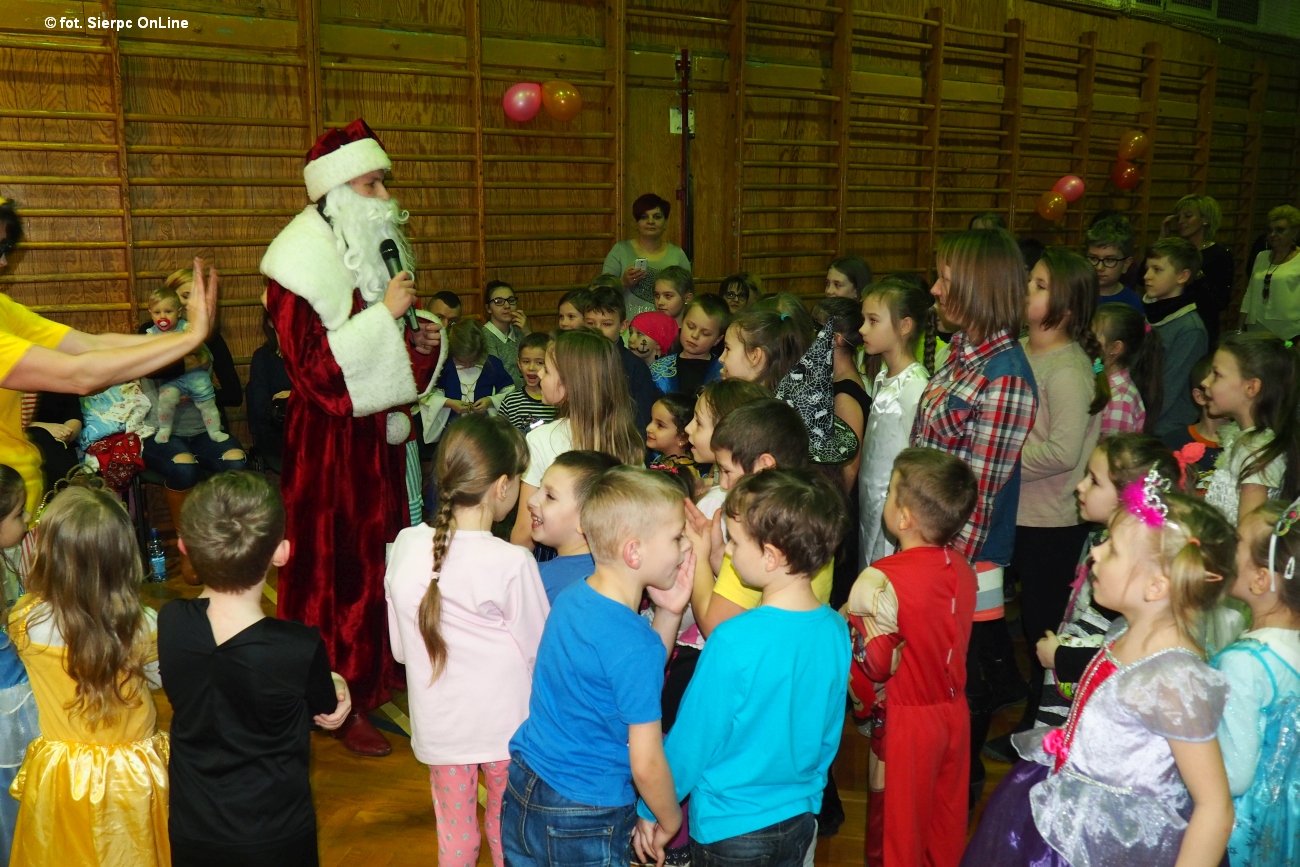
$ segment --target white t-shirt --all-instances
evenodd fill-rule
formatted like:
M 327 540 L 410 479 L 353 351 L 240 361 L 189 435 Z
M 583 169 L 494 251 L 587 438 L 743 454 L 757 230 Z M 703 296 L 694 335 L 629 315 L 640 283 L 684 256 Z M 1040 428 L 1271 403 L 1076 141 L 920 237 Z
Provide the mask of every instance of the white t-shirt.
M 1227 443 L 1221 431 L 1220 440 L 1224 450 L 1216 461 L 1215 468 L 1205 495 L 1206 502 L 1219 509 L 1234 527 L 1238 522 L 1240 488 L 1241 484 L 1258 484 L 1268 488 L 1268 498 L 1279 497 L 1286 470 L 1286 458 L 1280 454 L 1263 471 L 1247 477 L 1242 477 L 1244 468 L 1252 461 L 1256 453 L 1272 442 L 1273 434 L 1268 430 L 1258 431 L 1252 428 L 1240 432 Z
M 529 432 L 526 436 L 530 457 L 530 464 L 521 482 L 539 489 L 544 473 L 559 455 L 573 449 L 572 434 L 569 418 L 562 418 L 548 423 Z

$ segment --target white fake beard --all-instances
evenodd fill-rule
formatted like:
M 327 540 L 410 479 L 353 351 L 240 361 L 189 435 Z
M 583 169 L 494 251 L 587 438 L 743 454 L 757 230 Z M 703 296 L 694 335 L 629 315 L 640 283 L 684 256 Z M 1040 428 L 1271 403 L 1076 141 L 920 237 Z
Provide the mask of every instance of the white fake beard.
M 356 285 L 367 303 L 377 303 L 384 298 L 390 277 L 378 249 L 382 241 L 390 238 L 397 244 L 404 270 L 414 275 L 416 266 L 415 255 L 401 227 L 409 220 L 409 212 L 403 210 L 395 199 L 386 200 L 362 196 L 345 183 L 326 193 L 324 214 L 329 220 L 336 239 L 336 246 L 345 264 L 354 274 Z

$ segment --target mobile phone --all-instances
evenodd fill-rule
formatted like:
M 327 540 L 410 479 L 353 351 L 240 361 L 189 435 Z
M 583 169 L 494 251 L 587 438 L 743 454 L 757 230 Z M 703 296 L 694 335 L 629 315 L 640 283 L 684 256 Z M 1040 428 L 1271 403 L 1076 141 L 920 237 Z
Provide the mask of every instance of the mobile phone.
M 647 270 L 648 259 L 644 258 L 638 258 L 634 260 L 634 268 L 643 271 Z

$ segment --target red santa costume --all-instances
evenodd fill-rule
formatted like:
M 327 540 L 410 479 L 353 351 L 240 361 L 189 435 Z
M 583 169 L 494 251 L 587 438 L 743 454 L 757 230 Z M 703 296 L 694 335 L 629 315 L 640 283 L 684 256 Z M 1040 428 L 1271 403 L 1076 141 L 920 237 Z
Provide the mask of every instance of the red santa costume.
M 320 628 L 332 665 L 349 683 L 355 714 L 343 727 L 344 744 L 354 749 L 348 730 L 358 728 L 376 755 L 386 751 L 380 735 L 364 720 L 364 713 L 384 703 L 401 680 L 389 647 L 383 586 L 386 546 L 409 523 L 406 444 L 411 438 L 410 409 L 422 389 L 436 377 L 447 350 L 424 355 L 413 347 L 402 319 L 397 321 L 383 303 L 389 277 L 377 250 L 381 238 L 393 237 L 404 254 L 406 270 L 415 270 L 400 224 L 406 218 L 393 201 L 366 198 L 349 188 L 348 181 L 392 165 L 382 146 L 364 121 L 356 120 L 346 128 L 326 131 L 308 153 L 304 176 L 312 204 L 293 219 L 269 246 L 259 268 L 269 280 L 266 301 L 292 387 L 285 415 L 282 488 L 293 555 L 278 576 L 278 614 Z

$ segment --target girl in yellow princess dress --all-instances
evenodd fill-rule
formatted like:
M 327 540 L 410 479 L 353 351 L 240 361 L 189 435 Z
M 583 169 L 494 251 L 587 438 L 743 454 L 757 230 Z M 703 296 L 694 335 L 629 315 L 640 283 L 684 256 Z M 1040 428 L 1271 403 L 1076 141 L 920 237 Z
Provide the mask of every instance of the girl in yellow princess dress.
M 17 602 L 9 618 L 9 634 L 26 668 L 38 708 L 42 734 L 31 743 L 10 792 L 20 803 L 10 863 L 35 867 L 75 865 L 170 866 L 168 835 L 168 737 L 156 727 L 156 710 L 148 688 L 157 685 L 156 615 L 141 604 L 137 591 L 144 575 L 131 524 L 120 502 L 104 491 L 70 487 L 56 496 L 42 515 L 37 531 L 36 558 L 27 581 L 29 593 Z

